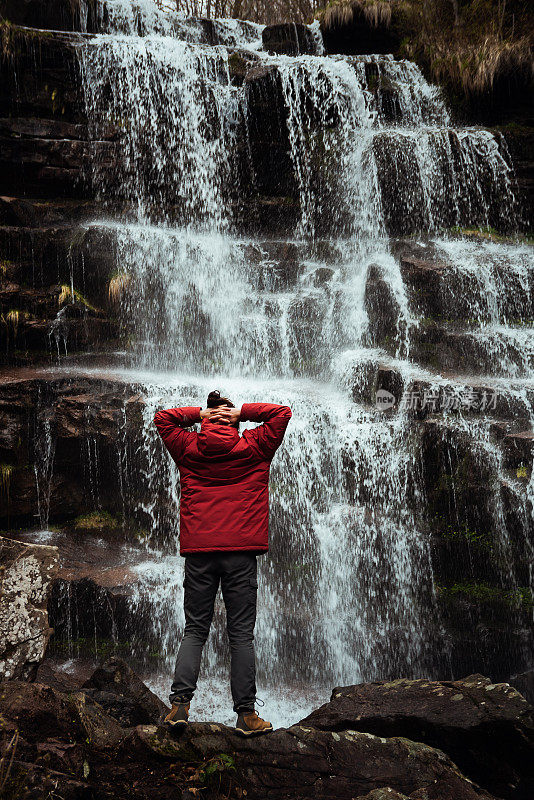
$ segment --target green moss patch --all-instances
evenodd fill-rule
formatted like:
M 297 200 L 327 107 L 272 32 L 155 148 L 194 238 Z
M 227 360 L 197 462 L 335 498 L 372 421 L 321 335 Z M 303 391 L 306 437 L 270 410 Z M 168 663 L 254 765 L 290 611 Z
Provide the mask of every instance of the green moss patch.
M 84 531 L 94 533 L 99 533 L 105 531 L 118 531 L 123 528 L 119 520 L 107 511 L 96 511 L 85 515 L 78 516 L 74 521 L 74 529 L 78 531 Z
M 516 587 L 509 589 L 493 586 L 484 582 L 459 582 L 450 586 L 436 585 L 436 590 L 439 598 L 446 602 L 450 602 L 460 598 L 477 604 L 497 606 L 527 610 L 534 609 L 534 601 L 530 587 Z
M 491 550 L 492 546 L 492 539 L 488 533 L 470 529 L 467 525 L 460 527 L 448 524 L 441 534 L 444 539 L 455 542 L 466 542 L 470 545 L 477 548 Z

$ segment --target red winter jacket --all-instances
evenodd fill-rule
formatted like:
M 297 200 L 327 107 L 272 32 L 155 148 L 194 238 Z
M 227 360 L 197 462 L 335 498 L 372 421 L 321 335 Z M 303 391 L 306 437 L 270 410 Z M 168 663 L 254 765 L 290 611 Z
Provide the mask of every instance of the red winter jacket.
M 155 414 L 154 421 L 166 447 L 179 468 L 181 485 L 180 518 L 180 553 L 250 550 L 265 553 L 268 549 L 268 527 L 269 505 L 268 486 L 270 463 L 282 440 L 291 415 L 290 407 L 261 403 L 252 403 L 241 406 L 240 418 L 244 421 L 264 422 L 261 426 L 245 431 L 241 437 L 236 427 L 214 423 L 204 419 L 199 433 L 184 429 L 200 421 L 200 407 L 185 407 L 160 411 Z

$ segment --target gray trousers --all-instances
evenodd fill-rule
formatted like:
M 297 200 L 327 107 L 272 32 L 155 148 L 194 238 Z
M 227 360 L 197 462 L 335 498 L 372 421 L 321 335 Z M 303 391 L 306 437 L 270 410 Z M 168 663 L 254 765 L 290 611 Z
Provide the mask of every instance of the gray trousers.
M 227 615 L 227 627 L 231 657 L 231 688 L 234 712 L 253 711 L 256 698 L 255 669 L 255 656 L 253 642 L 253 635 L 256 618 L 257 576 L 257 554 L 253 552 L 229 551 L 189 554 L 185 556 L 184 600 L 185 628 L 177 658 L 174 679 L 171 687 L 170 702 L 191 700 L 197 685 L 203 647 L 207 639 L 213 616 L 215 598 L 220 582 Z

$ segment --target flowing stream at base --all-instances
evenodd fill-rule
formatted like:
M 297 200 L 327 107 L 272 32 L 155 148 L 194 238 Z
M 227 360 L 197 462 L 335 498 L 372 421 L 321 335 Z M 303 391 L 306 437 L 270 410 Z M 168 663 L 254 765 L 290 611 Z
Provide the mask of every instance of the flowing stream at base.
M 438 90 L 427 83 L 415 65 L 388 57 L 271 56 L 261 50 L 261 26 L 217 20 L 218 45 L 203 44 L 201 25 L 158 10 L 150 1 L 106 0 L 101 7 L 111 33 L 94 36 L 79 52 L 88 115 L 95 141 L 111 126 L 120 131 L 121 157 L 111 166 L 95 157 L 94 184 L 102 199 L 112 201 L 117 189 L 129 205 L 130 213 L 93 222 L 113 235 L 118 266 L 114 282 L 132 335 L 124 378 L 143 388 L 145 427 L 139 451 L 144 500 L 136 510 L 149 532 L 150 559 L 137 567 L 140 579 L 131 607 L 149 621 L 161 654 L 160 674 L 150 680 L 164 698 L 182 629 L 183 560 L 178 556 L 179 473 L 161 446 L 152 420 L 156 409 L 205 403 L 207 392 L 217 387 L 237 404 L 258 400 L 290 404 L 294 415 L 272 467 L 270 553 L 260 558 L 257 634 L 258 695 L 269 703 L 269 716 L 277 726 L 296 720 L 329 695 L 332 686 L 389 677 L 447 675 L 448 654 L 437 611 L 427 531 L 423 530 L 420 447 L 407 410 L 387 416 L 369 400 L 372 369 L 382 362 L 395 366 L 405 384 L 421 379 L 434 389 L 452 381 L 417 365 L 412 358 L 414 335 L 423 323 L 411 313 L 399 263 L 391 250 L 389 235 L 421 234 L 453 267 L 450 288 L 453 305 L 460 292 L 476 325 L 462 332 L 495 360 L 497 376 L 518 379 L 502 391 L 514 394 L 529 419 L 532 414 L 533 364 L 517 323 L 525 309 L 511 309 L 507 299 L 532 276 L 532 258 L 520 243 L 514 250 L 437 237 L 443 228 L 497 224 L 514 228 L 518 212 L 511 169 L 503 145 L 487 130 L 453 128 Z M 300 218 L 291 240 L 245 237 L 236 233 L 228 211 L 232 194 L 243 190 L 236 155 L 247 136 L 247 88 L 230 83 L 230 48 L 247 49 L 280 85 L 286 113 L 284 123 L 300 200 Z M 224 612 L 219 598 L 194 711 L 230 721 Z M 373 270 L 387 287 L 392 312 L 386 345 L 373 334 L 366 294 Z M 503 471 L 484 419 L 475 425 L 460 413 L 451 425 L 476 441 L 480 456 L 498 475 Z M 492 514 L 505 556 L 508 551 L 496 492 Z M 503 556 L 503 584 L 515 579 Z

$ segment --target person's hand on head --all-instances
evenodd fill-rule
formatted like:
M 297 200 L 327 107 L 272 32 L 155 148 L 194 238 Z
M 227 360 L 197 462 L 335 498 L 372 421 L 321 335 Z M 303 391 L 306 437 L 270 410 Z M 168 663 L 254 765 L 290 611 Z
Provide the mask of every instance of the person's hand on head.
M 224 406 L 218 408 L 219 414 L 219 421 L 225 424 L 231 425 L 235 425 L 239 422 L 240 418 L 240 409 L 234 407 Z
M 228 425 L 234 425 L 239 422 L 240 416 L 240 409 L 234 408 L 227 406 L 217 406 L 219 407 L 203 409 L 200 413 L 201 419 L 207 419 L 211 422 Z

